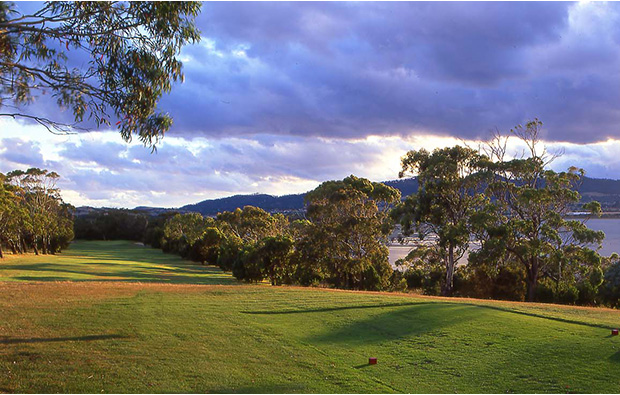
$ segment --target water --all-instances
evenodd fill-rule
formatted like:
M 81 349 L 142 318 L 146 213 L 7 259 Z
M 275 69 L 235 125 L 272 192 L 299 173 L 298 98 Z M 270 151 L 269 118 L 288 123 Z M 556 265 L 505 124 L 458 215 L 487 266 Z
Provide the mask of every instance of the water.
M 601 248 L 598 252 L 602 255 L 607 256 L 614 252 L 620 253 L 620 218 L 612 218 L 608 219 L 591 219 L 586 223 L 590 229 L 597 230 L 602 230 L 606 236 Z M 393 266 L 398 259 L 405 258 L 407 254 L 411 251 L 412 246 L 392 245 L 389 248 L 389 263 Z M 466 263 L 466 256 L 464 256 L 459 263 Z
M 620 253 L 620 218 L 612 218 L 608 219 L 591 219 L 587 221 L 587 224 L 590 229 L 597 230 L 602 230 L 606 236 L 602 244 L 602 248 L 598 251 L 601 255 L 608 256 L 614 252 Z

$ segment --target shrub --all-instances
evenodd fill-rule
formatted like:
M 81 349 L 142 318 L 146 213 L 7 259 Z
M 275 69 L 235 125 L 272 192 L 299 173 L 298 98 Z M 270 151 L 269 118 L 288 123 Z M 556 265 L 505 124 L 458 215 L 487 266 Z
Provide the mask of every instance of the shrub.
M 579 290 L 574 285 L 570 284 L 563 284 L 557 293 L 556 302 L 564 304 L 575 304 L 579 297 Z
M 535 301 L 543 303 L 553 303 L 555 300 L 554 284 L 550 281 L 545 281 L 549 279 L 542 279 L 539 283 L 536 289 Z
M 620 306 L 620 260 L 611 264 L 605 272 L 604 279 L 599 291 L 599 293 L 605 303 L 613 307 L 617 307 Z

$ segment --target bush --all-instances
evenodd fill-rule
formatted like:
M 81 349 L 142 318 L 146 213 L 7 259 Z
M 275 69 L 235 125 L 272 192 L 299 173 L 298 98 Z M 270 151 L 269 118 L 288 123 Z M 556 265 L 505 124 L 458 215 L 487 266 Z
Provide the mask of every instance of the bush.
M 578 294 L 577 303 L 581 305 L 596 305 L 597 292 L 597 288 L 589 281 L 580 281 L 577 285 Z
M 459 295 L 476 298 L 487 299 L 492 298 L 494 280 L 492 276 L 488 274 L 487 270 L 481 267 L 476 267 L 468 266 L 461 272 L 459 271 L 458 279 L 455 277 L 455 289 Z
M 573 285 L 567 284 L 563 284 L 560 288 L 557 294 L 556 302 L 563 304 L 575 304 L 579 297 L 579 290 Z
M 218 252 L 217 264 L 222 270 L 227 271 L 232 271 L 235 264 L 238 260 L 243 246 L 241 239 L 234 237 L 229 237 L 221 243 L 219 253 Z
M 547 303 L 553 303 L 555 300 L 554 284 L 550 281 L 545 281 L 546 279 L 540 281 L 536 289 L 535 300 L 536 302 Z
M 405 277 L 403 272 L 397 270 L 393 270 L 392 274 L 389 281 L 390 283 L 389 290 L 393 292 L 402 292 L 406 291 L 407 287 L 407 281 Z
M 244 246 L 233 264 L 232 273 L 235 278 L 248 282 L 259 282 L 263 280 L 264 276 L 260 267 L 257 249 L 253 246 Z
M 526 287 L 525 276 L 523 272 L 520 268 L 502 267 L 499 271 L 493 282 L 492 295 L 493 299 L 506 300 L 524 301 L 526 294 Z
M 440 270 L 434 270 L 427 272 L 419 268 L 410 268 L 405 272 L 404 276 L 406 280 L 408 289 L 420 289 L 425 295 L 441 295 L 441 285 L 444 278 L 444 273 Z
M 603 282 L 599 290 L 599 294 L 605 303 L 613 307 L 617 307 L 620 306 L 620 261 L 616 261 L 609 266 L 605 273 Z
M 209 264 L 216 264 L 218 260 L 221 246 L 225 241 L 225 237 L 221 231 L 214 227 L 208 227 L 197 241 L 193 244 L 191 258 L 196 261 Z

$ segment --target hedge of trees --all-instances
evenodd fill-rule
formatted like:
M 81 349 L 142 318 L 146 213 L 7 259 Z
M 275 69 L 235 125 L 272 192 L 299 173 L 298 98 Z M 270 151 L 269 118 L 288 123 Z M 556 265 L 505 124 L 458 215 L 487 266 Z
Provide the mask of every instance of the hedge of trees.
M 59 190 L 56 186 L 59 175 L 53 172 L 36 168 L 32 168 L 25 171 L 17 170 L 9 172 L 5 175 L 0 173 L 0 258 L 3 258 L 3 249 L 9 249 L 15 254 L 32 251 L 36 254 L 53 254 L 67 247 L 74 236 L 73 229 L 73 207 L 63 202 Z
M 400 200 L 400 192 L 393 188 L 361 178 L 350 176 L 341 181 L 328 181 L 306 195 L 307 205 L 307 219 L 292 220 L 281 214 L 271 214 L 259 208 L 249 206 L 230 212 L 219 213 L 216 218 L 203 217 L 198 213 L 176 214 L 165 223 L 159 243 L 165 252 L 172 252 L 201 263 L 217 265 L 224 270 L 231 271 L 236 278 L 250 282 L 269 280 L 273 285 L 288 284 L 312 285 L 321 284 L 352 289 L 386 290 L 405 285 L 403 278 L 398 285 L 393 283 L 393 270 L 388 262 L 387 236 L 391 231 L 393 222 L 388 215 L 388 208 Z

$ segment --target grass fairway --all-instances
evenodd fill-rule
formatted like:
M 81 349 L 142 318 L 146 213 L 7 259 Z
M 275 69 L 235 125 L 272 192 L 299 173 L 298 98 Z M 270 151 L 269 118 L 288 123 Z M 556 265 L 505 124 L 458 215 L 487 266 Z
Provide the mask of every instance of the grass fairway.
M 94 280 L 126 280 L 119 281 L 46 282 L 0 281 L 0 392 L 319 392 L 323 393 L 458 392 L 571 392 L 620 393 L 620 337 L 611 337 L 609 328 L 620 325 L 620 311 L 485 301 L 416 297 L 402 295 L 263 286 L 191 284 L 189 277 L 196 276 L 196 284 L 210 279 L 233 283 L 232 279 L 214 269 L 186 266 L 210 272 L 183 274 L 183 281 L 172 281 L 168 268 L 182 268 L 185 262 L 127 243 L 79 243 L 65 254 L 38 262 L 40 258 L 32 257 L 0 261 L 2 277 L 11 281 L 42 277 L 33 266 L 20 273 L 20 267 L 43 263 L 49 278 L 89 279 L 80 274 L 80 264 Z M 99 275 L 105 260 L 124 266 Z M 367 366 L 368 357 L 378 357 L 378 365 Z M 166 261 L 144 262 L 150 254 Z M 88 247 L 97 257 L 87 258 Z M 133 266 L 140 275 L 131 275 Z
M 184 260 L 177 256 L 127 241 L 76 241 L 60 255 L 43 255 L 9 256 L 0 262 L 0 281 L 117 281 L 201 284 L 235 284 L 236 280 L 215 267 L 203 266 Z

